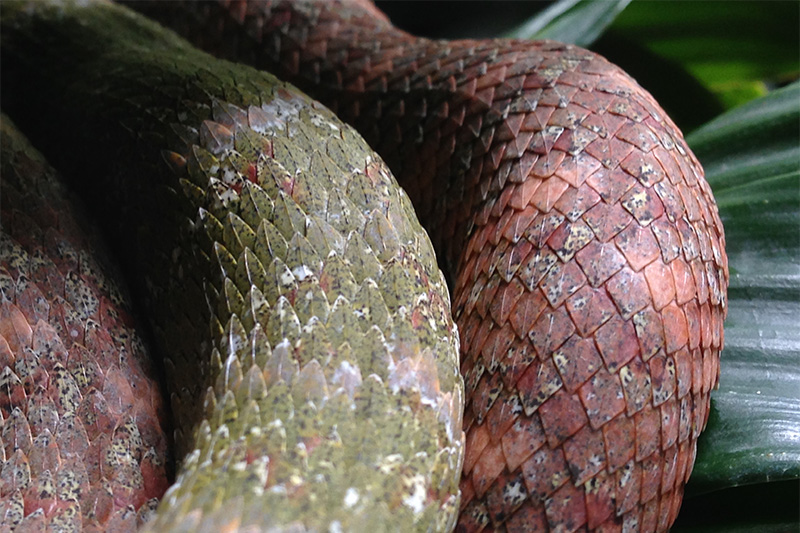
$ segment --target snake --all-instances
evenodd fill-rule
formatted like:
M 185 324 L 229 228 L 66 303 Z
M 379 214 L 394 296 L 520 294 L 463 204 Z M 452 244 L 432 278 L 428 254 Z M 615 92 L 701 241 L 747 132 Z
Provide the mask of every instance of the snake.
M 17 95 L 8 111 L 47 155 L 85 194 L 142 294 L 157 349 L 164 358 L 173 416 L 179 472 L 148 526 L 155 529 L 329 530 L 666 531 L 675 520 L 718 378 L 728 275 L 724 233 L 709 185 L 680 132 L 649 94 L 622 70 L 590 51 L 551 41 L 493 40 L 433 41 L 399 31 L 368 1 L 227 1 L 132 5 L 216 56 L 272 72 L 321 101 L 362 135 L 369 147 L 331 113 L 265 73 L 210 59 L 170 34 L 115 6 L 24 7 L 2 17 L 3 93 Z
M 132 530 L 152 513 L 168 484 L 167 471 L 170 461 L 166 409 L 149 351 L 133 316 L 131 298 L 96 227 L 90 224 L 79 201 L 67 191 L 62 179 L 5 115 L 0 123 L 0 182 L 2 226 L 0 237 L 0 349 L 3 364 L 0 376 L 0 413 L 2 417 L 2 470 L 0 474 L 0 517 L 5 530 L 31 531 L 60 530 Z

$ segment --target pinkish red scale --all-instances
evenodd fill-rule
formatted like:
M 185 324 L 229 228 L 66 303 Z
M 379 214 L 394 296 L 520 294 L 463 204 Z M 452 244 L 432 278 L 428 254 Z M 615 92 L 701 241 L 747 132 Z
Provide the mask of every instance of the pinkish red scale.
M 5 449 L 0 482 L 0 513 L 2 526 L 18 531 L 43 531 L 47 529 L 98 531 L 134 531 L 153 509 L 168 485 L 166 419 L 159 385 L 140 341 L 130 341 L 136 335 L 128 309 L 117 304 L 116 272 L 107 268 L 103 251 L 97 249 L 98 237 L 75 212 L 66 193 L 49 168 L 20 146 L 21 139 L 7 125 L 0 136 L 3 144 L 2 201 L 4 246 L 0 247 L 0 275 L 7 276 L 10 285 L 3 285 L 0 307 L 0 358 L 4 370 L 0 377 L 0 408 Z M 109 444 L 123 431 L 131 437 L 117 440 L 118 453 L 127 458 L 124 466 L 107 463 Z
M 702 171 L 678 131 L 650 95 L 616 67 L 589 51 L 552 42 L 492 41 L 433 42 L 403 34 L 360 2 L 312 2 L 304 13 L 290 3 L 222 2 L 222 8 L 197 33 L 209 47 L 236 31 L 241 54 L 296 83 L 336 109 L 376 147 L 408 192 L 455 284 L 453 303 L 462 341 L 462 363 L 467 391 L 465 429 L 467 433 L 460 531 L 665 531 L 674 521 L 694 456 L 696 438 L 706 421 L 710 391 L 718 377 L 727 272 L 722 226 Z M 392 127 L 382 131 L 372 119 L 383 108 L 393 108 Z M 322 83 L 302 76 L 320 71 Z M 525 492 L 513 491 L 521 476 Z M 255 38 L 244 29 L 261 28 Z

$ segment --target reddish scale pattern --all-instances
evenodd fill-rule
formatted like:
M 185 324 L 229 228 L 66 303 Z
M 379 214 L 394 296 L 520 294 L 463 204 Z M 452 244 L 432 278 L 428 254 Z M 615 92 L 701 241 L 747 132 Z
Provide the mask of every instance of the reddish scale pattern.
M 193 7 L 194 17 L 175 16 L 188 6 L 175 5 L 153 14 L 206 49 L 265 67 L 301 86 L 354 125 L 381 154 L 409 193 L 454 284 L 454 312 L 462 337 L 462 367 L 467 393 L 464 427 L 467 434 L 459 530 L 556 531 L 664 531 L 674 522 L 695 454 L 696 440 L 708 417 L 709 391 L 717 384 L 728 278 L 723 227 L 701 167 L 676 128 L 652 97 L 617 67 L 581 48 L 548 41 L 433 41 L 415 38 L 396 29 L 367 2 L 223 2 Z
M 140 337 L 136 334 L 127 303 L 123 298 L 101 251 L 97 251 L 97 237 L 73 205 L 53 172 L 4 118 L 0 139 L 2 151 L 0 262 L 0 449 L 0 531 L 134 531 L 153 511 L 168 484 L 166 419 L 161 392 Z

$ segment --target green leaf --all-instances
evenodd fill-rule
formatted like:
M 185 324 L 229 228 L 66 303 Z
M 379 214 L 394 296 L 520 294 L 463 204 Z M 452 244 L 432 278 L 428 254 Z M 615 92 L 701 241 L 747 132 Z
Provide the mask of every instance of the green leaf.
M 671 531 L 677 533 L 782 533 L 798 530 L 797 503 L 800 499 L 800 484 L 793 480 L 750 485 L 716 492 L 701 497 L 687 498 L 683 503 L 679 517 Z
M 645 44 L 656 53 L 683 66 L 717 95 L 721 102 L 731 107 L 741 104 L 748 99 L 766 94 L 767 87 L 790 81 L 800 75 L 800 63 L 797 52 L 800 31 L 797 26 L 800 15 L 800 3 L 793 1 L 777 1 L 766 3 L 758 1 L 720 2 L 679 1 L 663 1 L 635 2 L 616 19 L 611 29 L 614 33 Z
M 796 486 L 800 473 L 800 264 L 800 83 L 795 83 L 716 118 L 686 139 L 704 166 L 707 178 L 715 193 L 725 229 L 730 270 L 729 306 L 719 388 L 713 395 L 708 425 L 698 444 L 697 460 L 686 494 L 696 496 L 706 520 L 715 504 L 723 508 L 747 488 L 731 489 L 748 485 L 758 487 L 757 493 L 763 493 L 780 480 L 791 480 L 790 486 Z M 796 499 L 785 504 L 791 506 L 788 521 L 796 514 Z M 744 532 L 750 526 L 739 520 L 738 527 Z M 720 491 L 724 498 L 710 496 L 713 491 Z M 753 527 L 767 527 L 767 522 L 757 522 Z M 750 514 L 758 514 L 757 506 L 749 508 Z M 773 506 L 768 513 L 783 512 Z
M 591 44 L 613 21 L 620 12 L 629 4 L 631 0 L 560 0 L 504 36 L 511 38 L 534 39 L 551 39 L 574 44 L 585 47 Z
M 707 178 L 715 189 L 720 191 L 745 182 L 757 181 L 747 177 L 751 169 L 767 175 L 783 174 L 764 168 L 754 158 L 765 153 L 778 154 L 787 151 L 780 159 L 784 161 L 786 171 L 795 169 L 798 129 L 797 117 L 800 106 L 800 83 L 795 83 L 785 88 L 774 92 L 767 97 L 719 117 L 694 133 L 687 139 L 705 167 Z M 750 161 L 747 172 L 741 172 L 738 179 L 732 180 L 728 175 L 738 164 Z M 731 159 L 735 155 L 739 155 L 737 160 Z

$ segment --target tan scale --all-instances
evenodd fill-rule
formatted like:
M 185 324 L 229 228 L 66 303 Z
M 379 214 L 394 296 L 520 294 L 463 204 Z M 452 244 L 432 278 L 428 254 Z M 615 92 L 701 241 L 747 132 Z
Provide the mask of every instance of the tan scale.
M 1 61 L 15 76 L 3 76 L 3 100 L 84 195 L 106 228 L 142 300 L 166 369 L 179 463 L 175 482 L 164 496 L 149 529 L 176 531 L 264 530 L 304 531 L 397 530 L 439 531 L 453 528 L 460 501 L 458 483 L 463 456 L 463 382 L 458 372 L 458 337 L 450 312 L 449 295 L 430 242 L 415 217 L 410 202 L 379 157 L 348 126 L 293 87 L 250 68 L 212 59 L 163 29 L 121 7 L 101 2 L 75 3 L 21 2 L 3 4 Z M 126 457 L 115 454 L 116 467 L 127 467 Z M 128 434 L 114 435 L 123 444 Z
M 454 315 L 461 335 L 461 368 L 466 384 L 465 430 L 467 434 L 459 531 L 527 531 L 666 531 L 675 519 L 696 452 L 696 439 L 708 420 L 709 391 L 717 384 L 728 278 L 723 227 L 701 167 L 678 130 L 650 95 L 617 67 L 588 50 L 550 41 L 490 40 L 437 41 L 414 37 L 397 29 L 367 0 L 224 0 L 208 3 L 172 2 L 165 6 L 137 6 L 205 49 L 276 73 L 301 87 L 349 121 L 384 158 L 410 196 L 453 286 Z

